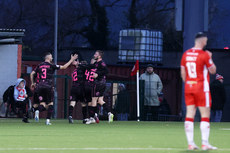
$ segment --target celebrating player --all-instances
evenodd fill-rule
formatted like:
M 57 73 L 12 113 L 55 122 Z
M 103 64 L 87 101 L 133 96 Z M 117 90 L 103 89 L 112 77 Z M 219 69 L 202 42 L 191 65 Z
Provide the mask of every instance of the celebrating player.
M 194 150 L 198 148 L 193 139 L 194 135 L 194 117 L 196 112 L 196 108 L 198 107 L 201 115 L 201 119 L 200 126 L 202 141 L 202 150 L 214 150 L 218 148 L 209 144 L 210 123 L 209 122 L 210 117 L 211 97 L 209 87 L 209 74 L 216 74 L 216 67 L 212 59 L 212 53 L 208 51 L 204 51 L 203 49 L 206 45 L 208 39 L 206 34 L 200 32 L 196 34 L 195 41 L 195 46 L 184 53 L 181 60 L 181 75 L 182 79 L 185 84 L 185 95 L 186 109 L 187 109 L 186 113 L 185 124 L 184 122 L 185 131 L 188 143 L 188 150 Z
M 96 123 L 96 121 L 97 119 L 97 122 L 99 121 L 96 115 L 95 114 L 97 110 L 97 105 L 92 106 L 92 96 L 94 95 L 95 89 L 95 74 L 96 70 L 93 64 L 94 62 L 95 64 L 95 62 L 94 58 L 92 58 L 89 65 L 88 65 L 86 70 L 85 73 L 86 78 L 85 85 L 85 99 L 88 104 L 88 108 L 89 118 L 90 116 L 89 120 L 86 121 L 86 124 L 89 124 Z M 96 117 L 96 120 L 95 119 Z
M 73 72 L 72 75 L 72 84 L 70 100 L 69 113 L 69 123 L 73 123 L 73 119 L 72 116 L 74 107 L 76 104 L 76 102 L 81 102 L 82 106 L 83 122 L 84 124 L 87 120 L 87 104 L 86 102 L 85 104 L 84 82 L 85 84 L 85 72 L 86 66 L 85 68 L 86 63 L 84 63 L 84 61 L 81 63 L 80 64 L 78 60 L 71 63 L 76 67 Z
M 106 75 L 108 74 L 108 70 L 106 65 L 102 58 L 103 58 L 103 51 L 99 50 L 97 50 L 94 55 L 94 59 L 95 61 L 93 64 L 95 68 L 96 72 L 95 70 L 94 76 L 93 76 L 95 80 L 94 85 L 95 83 L 95 89 L 92 96 L 92 101 L 89 105 L 89 109 L 95 110 L 95 117 L 97 122 L 99 122 L 99 120 L 97 116 L 97 109 L 96 111 L 97 103 L 98 103 L 103 106 L 104 110 L 107 110 L 108 114 L 109 122 L 112 122 L 113 120 L 113 114 L 112 114 L 110 109 L 103 100 L 104 96 L 103 97 L 106 87 Z
M 53 59 L 52 54 L 48 52 L 44 55 L 45 61 L 38 65 L 35 70 L 31 72 L 30 76 L 31 84 L 31 88 L 34 88 L 35 86 L 35 92 L 37 92 L 40 104 L 39 104 L 38 108 L 39 112 L 45 111 L 47 105 L 48 109 L 46 121 L 46 125 L 51 125 L 50 121 L 52 113 L 53 113 L 53 89 L 53 77 L 55 70 L 64 69 L 66 69 L 76 58 L 77 60 L 78 55 L 71 55 L 71 59 L 64 65 L 63 66 L 51 64 Z M 35 74 L 37 74 L 37 84 L 36 82 L 35 84 L 33 79 Z M 39 113 L 35 113 L 35 115 L 39 115 Z

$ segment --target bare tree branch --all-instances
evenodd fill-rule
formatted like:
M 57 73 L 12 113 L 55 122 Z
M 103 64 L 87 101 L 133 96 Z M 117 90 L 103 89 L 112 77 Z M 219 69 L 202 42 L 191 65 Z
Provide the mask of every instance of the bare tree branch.
M 119 7 L 126 7 L 126 5 L 119 5 L 121 4 L 117 5 L 117 3 L 118 3 L 122 0 L 116 0 L 108 4 L 103 5 L 103 7 L 113 7 L 115 5 Z

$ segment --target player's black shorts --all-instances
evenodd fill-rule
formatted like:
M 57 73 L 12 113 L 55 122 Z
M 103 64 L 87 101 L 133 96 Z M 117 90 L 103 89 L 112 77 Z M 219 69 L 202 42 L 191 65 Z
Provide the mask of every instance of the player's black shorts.
M 50 104 L 48 103 L 53 102 L 54 92 L 54 88 L 51 86 L 44 85 L 40 85 L 38 84 L 35 90 L 36 93 L 37 91 L 39 103 L 42 102 L 46 102 L 46 104 Z
M 100 97 L 104 96 L 105 88 L 106 90 L 106 82 L 102 81 L 98 82 L 95 82 L 95 89 L 93 95 L 93 97 Z
M 92 101 L 92 97 L 94 89 L 95 89 L 95 85 L 90 83 L 86 82 L 84 87 L 85 97 L 85 102 L 89 103 L 90 102 Z
M 70 99 L 70 101 L 74 101 L 79 102 L 77 101 L 83 102 L 85 101 L 84 98 L 85 100 L 84 95 L 85 95 L 84 90 L 84 86 L 76 86 L 78 87 L 74 86 L 71 88 Z

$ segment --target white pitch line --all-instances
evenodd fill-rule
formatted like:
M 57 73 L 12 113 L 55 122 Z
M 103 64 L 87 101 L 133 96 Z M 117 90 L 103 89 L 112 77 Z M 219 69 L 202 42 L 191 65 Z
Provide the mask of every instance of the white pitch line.
M 220 128 L 220 130 L 230 130 L 230 128 Z
M 0 148 L 0 150 L 184 150 L 186 149 L 178 148 Z
M 62 150 L 163 150 L 161 151 L 168 150 L 175 150 L 177 151 L 186 150 L 186 148 L 0 148 L 0 151 L 17 150 L 15 151 L 20 150 L 25 150 L 23 151 L 28 150 L 51 150 L 55 151 Z M 221 148 L 223 149 L 218 149 L 218 151 L 230 151 L 230 148 Z

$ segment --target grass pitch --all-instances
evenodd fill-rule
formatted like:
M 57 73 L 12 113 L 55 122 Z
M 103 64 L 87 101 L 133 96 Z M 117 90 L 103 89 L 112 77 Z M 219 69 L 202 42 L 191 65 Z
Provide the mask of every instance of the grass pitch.
M 5 153 L 78 153 L 76 152 L 85 153 L 153 153 L 183 153 L 196 152 L 225 153 L 230 153 L 230 123 L 211 123 L 210 143 L 219 148 L 217 151 L 203 151 L 199 150 L 195 151 L 187 151 L 187 143 L 184 131 L 184 122 L 156 122 L 116 121 L 109 123 L 105 121 L 102 121 L 98 124 L 86 125 L 81 123 L 83 121 L 75 121 L 74 124 L 69 124 L 67 120 L 52 120 L 52 125 L 50 126 L 45 125 L 45 120 L 40 120 L 38 123 L 30 119 L 31 123 L 27 124 L 21 122 L 21 119 L 0 119 L 0 152 Z M 201 144 L 201 138 L 200 134 L 199 123 L 195 122 L 195 142 L 199 147 Z

